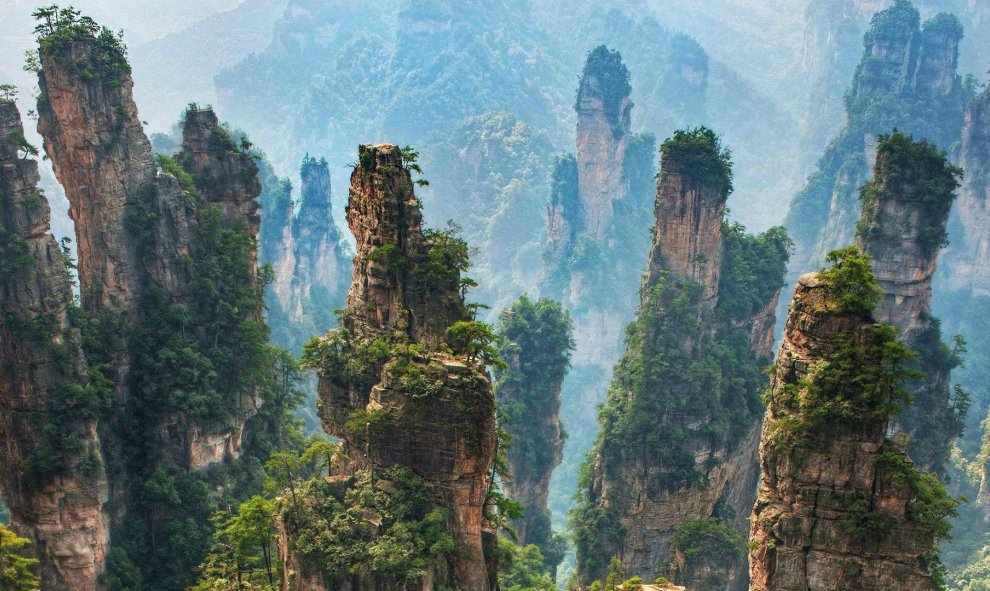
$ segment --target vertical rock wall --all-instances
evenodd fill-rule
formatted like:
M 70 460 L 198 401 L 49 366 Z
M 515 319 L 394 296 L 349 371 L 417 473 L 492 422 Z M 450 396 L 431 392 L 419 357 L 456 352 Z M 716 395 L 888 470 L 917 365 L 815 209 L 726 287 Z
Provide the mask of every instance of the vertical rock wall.
M 408 361 L 425 373 L 431 384 L 425 392 L 413 388 L 394 364 L 402 362 L 395 349 L 378 360 L 362 366 L 359 377 L 349 377 L 333 371 L 320 374 L 320 409 L 326 431 L 341 438 L 348 462 L 335 477 L 347 478 L 357 470 L 406 467 L 422 477 L 431 491 L 431 503 L 446 511 L 446 527 L 457 548 L 438 565 L 431 566 L 421 580 L 405 584 L 425 589 L 436 586 L 485 591 L 491 588 L 494 575 L 486 561 L 495 538 L 487 533 L 485 510 L 496 446 L 494 399 L 487 373 L 476 359 L 442 352 L 448 326 L 468 318 L 461 291 L 459 268 L 444 265 L 442 270 L 430 265 L 443 250 L 443 237 L 421 230 L 421 213 L 401 151 L 394 145 L 360 146 L 359 163 L 352 176 L 346 217 L 357 243 L 352 282 L 340 333 L 353 345 L 374 342 L 416 347 L 416 351 Z M 357 577 L 361 589 L 390 589 L 388 581 Z M 348 573 L 325 573 L 316 580 L 353 579 Z M 366 428 L 354 430 L 355 417 L 368 417 Z M 352 354 L 358 351 L 345 343 L 344 350 Z M 298 580 L 313 579 L 305 571 Z
M 919 370 L 925 375 L 909 384 L 915 402 L 896 419 L 895 426 L 911 438 L 909 453 L 917 463 L 940 474 L 948 461 L 951 443 L 961 430 L 962 422 L 950 396 L 949 374 L 954 365 L 941 337 L 938 321 L 931 316 L 932 279 L 935 273 L 938 257 L 946 236 L 946 226 L 958 183 L 959 170 L 946 163 L 946 156 L 930 143 L 896 133 L 890 136 L 881 136 L 873 181 L 862 189 L 863 214 L 858 226 L 857 245 L 873 259 L 874 276 L 885 295 L 875 313 L 877 320 L 896 326 L 901 340 L 919 353 Z
M 39 559 L 42 588 L 72 591 L 94 591 L 105 563 L 109 544 L 108 525 L 103 509 L 109 495 L 96 420 L 109 392 L 91 381 L 82 351 L 78 328 L 73 326 L 73 295 L 68 266 L 59 244 L 49 232 L 49 204 L 39 188 L 38 165 L 12 140 L 25 137 L 15 103 L 0 99 L 0 315 L 0 489 L 9 510 L 13 529 L 33 541 L 31 549 Z
M 872 317 L 841 312 L 831 298 L 829 287 L 814 274 L 805 274 L 796 287 L 782 343 L 772 377 L 769 403 L 760 446 L 760 461 L 763 477 L 753 514 L 750 553 L 751 589 L 760 591 L 805 589 L 811 591 L 850 589 L 933 590 L 934 530 L 918 518 L 921 500 L 913 482 L 916 474 L 902 451 L 886 439 L 891 388 L 887 382 L 844 384 L 854 406 L 845 418 L 819 419 L 797 435 L 789 432 L 814 420 L 817 409 L 800 394 L 828 372 L 842 338 L 867 351 L 894 337 L 878 333 Z M 877 352 L 861 353 L 868 364 Z

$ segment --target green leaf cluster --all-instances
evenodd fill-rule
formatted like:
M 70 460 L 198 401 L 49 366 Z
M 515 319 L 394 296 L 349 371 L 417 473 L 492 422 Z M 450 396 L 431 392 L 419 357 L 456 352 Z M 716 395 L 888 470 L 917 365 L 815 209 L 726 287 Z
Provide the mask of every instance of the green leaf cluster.
M 41 57 L 63 61 L 72 57 L 71 48 L 80 46 L 88 48 L 85 54 L 75 61 L 64 63 L 83 80 L 87 82 L 100 80 L 112 87 L 119 87 L 130 70 L 121 33 L 116 33 L 99 25 L 89 17 L 82 14 L 70 6 L 64 8 L 54 4 L 37 9 L 32 15 L 38 23 L 35 32 Z
M 675 131 L 673 136 L 661 144 L 661 158 L 665 168 L 684 175 L 702 184 L 721 187 L 723 197 L 727 197 L 733 190 L 732 180 L 733 176 L 730 151 L 722 146 L 721 141 L 715 132 L 705 126 L 693 129 Z
M 40 580 L 37 574 L 38 560 L 24 556 L 22 549 L 30 544 L 29 540 L 0 525 L 0 588 L 9 591 L 40 591 Z

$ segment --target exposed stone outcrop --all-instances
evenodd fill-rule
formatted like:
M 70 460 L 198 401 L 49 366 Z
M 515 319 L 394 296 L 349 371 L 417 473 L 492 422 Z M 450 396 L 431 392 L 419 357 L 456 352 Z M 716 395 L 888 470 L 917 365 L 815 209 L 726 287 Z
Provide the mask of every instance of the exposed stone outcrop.
M 296 270 L 294 274 L 295 281 L 290 313 L 300 317 L 307 313 L 314 314 L 338 301 L 343 302 L 348 286 L 348 277 L 346 265 L 349 261 L 342 242 L 342 236 L 332 217 L 330 174 L 326 160 L 305 159 L 300 170 L 302 180 L 299 212 L 292 224 Z M 327 318 L 314 318 L 316 332 L 321 333 L 328 328 L 332 313 L 331 309 Z
M 843 94 L 854 71 L 860 55 L 858 48 L 870 21 L 870 17 L 885 7 L 887 0 L 827 0 L 808 4 L 805 13 L 804 43 L 801 64 L 801 73 L 809 82 L 806 103 L 809 109 L 804 135 L 813 153 L 817 153 L 842 126 L 844 114 Z
M 761 443 L 762 483 L 753 513 L 750 553 L 750 589 L 761 591 L 804 589 L 814 591 L 855 589 L 934 590 L 933 574 L 935 533 L 933 527 L 917 518 L 920 499 L 913 479 L 920 477 L 897 446 L 886 440 L 890 405 L 896 390 L 896 368 L 879 360 L 876 346 L 886 351 L 894 335 L 879 328 L 871 316 L 842 311 L 832 299 L 832 289 L 815 274 L 805 274 L 796 287 L 784 336 L 771 379 L 768 408 Z M 866 364 L 879 364 L 879 373 L 870 373 L 878 383 L 853 383 L 851 378 L 835 383 L 831 373 L 844 371 L 832 363 L 841 354 L 848 371 L 867 371 Z M 850 407 L 835 399 L 834 406 L 819 408 L 841 395 Z M 844 357 L 858 354 L 858 363 Z M 860 348 L 858 353 L 849 353 L 849 346 Z M 803 394 L 813 387 L 819 394 Z M 823 389 L 842 388 L 838 394 Z
M 759 428 L 761 376 L 773 324 L 771 311 L 780 290 L 788 241 L 779 228 L 760 241 L 723 222 L 726 200 L 731 190 L 731 166 L 714 133 L 704 128 L 690 132 L 679 132 L 663 145 L 656 207 L 657 229 L 637 320 L 628 331 L 628 349 L 618 365 L 601 418 L 599 441 L 589 460 L 590 480 L 581 484 L 583 499 L 574 516 L 578 531 L 578 572 L 584 584 L 602 576 L 609 557 L 620 557 L 628 574 L 652 579 L 658 572 L 684 576 L 680 569 L 667 570 L 674 558 L 673 539 L 686 523 L 713 517 L 742 533 L 748 528 L 745 517 L 755 497 L 758 474 L 756 456 Z M 746 589 L 745 571 L 737 549 L 709 566 L 727 589 Z M 740 277 L 732 274 L 758 260 L 772 261 L 769 271 Z M 737 309 L 738 294 L 759 283 L 759 301 Z M 737 387 L 726 388 L 723 371 L 746 377 Z M 735 350 L 736 360 L 725 367 L 716 350 Z M 690 373 L 701 366 L 712 368 L 708 378 Z M 723 254 L 731 250 L 732 260 L 723 260 Z M 698 581 L 677 580 L 690 586 Z M 703 565 L 692 572 L 708 572 Z
M 357 243 L 352 282 L 348 297 L 348 307 L 336 338 L 343 338 L 344 355 L 360 354 L 356 348 L 374 342 L 395 347 L 382 357 L 363 365 L 357 378 L 324 367 L 320 381 L 320 410 L 326 432 L 341 438 L 347 461 L 331 477 L 344 480 L 360 469 L 408 468 L 425 480 L 433 506 L 446 510 L 446 527 L 456 547 L 418 581 L 406 581 L 413 589 L 439 587 L 486 591 L 493 588 L 486 555 L 495 538 L 485 536 L 485 509 L 496 445 L 494 398 L 488 376 L 479 362 L 468 355 L 443 353 L 447 327 L 469 318 L 460 287 L 460 265 L 443 257 L 450 256 L 448 239 L 421 230 L 421 215 L 409 171 L 398 147 L 391 145 L 360 146 L 359 163 L 352 174 L 347 219 Z M 390 589 L 388 581 L 346 573 L 318 573 L 312 561 L 292 559 L 306 566 L 298 574 L 299 580 L 350 581 L 357 589 Z M 428 383 L 414 387 L 401 367 L 404 362 L 415 367 Z M 365 421 L 365 428 L 353 428 L 356 420 Z M 295 555 L 290 543 L 287 556 Z
M 143 131 L 133 98 L 133 83 L 126 63 L 119 61 L 97 65 L 105 55 L 97 39 L 80 39 L 55 49 L 43 49 L 40 53 L 42 69 L 38 76 L 41 95 L 38 105 L 39 130 L 45 139 L 45 147 L 71 206 L 70 214 L 76 225 L 81 300 L 85 309 L 131 313 L 140 295 L 141 267 L 138 254 L 125 229 L 125 218 L 141 197 L 154 188 L 155 170 L 150 143 Z M 81 77 L 80 68 L 110 68 L 108 75 Z
M 668 150 L 663 155 L 658 192 L 655 206 L 656 235 L 648 266 L 647 285 L 655 285 L 663 274 L 670 274 L 681 280 L 694 282 L 704 286 L 704 299 L 711 310 L 717 303 L 723 238 L 722 233 L 726 199 L 731 189 L 731 179 L 717 171 L 706 177 L 703 172 L 696 170 L 698 154 L 688 151 Z
M 577 97 L 577 155 L 561 155 L 552 168 L 547 216 L 547 242 L 539 294 L 561 302 L 574 318 L 576 348 L 572 357 L 572 370 L 563 383 L 563 396 L 571 402 L 563 407 L 562 415 L 569 428 L 564 457 L 583 457 L 594 440 L 595 410 L 608 386 L 611 369 L 622 353 L 625 326 L 632 317 L 638 301 L 638 290 L 651 241 L 644 220 L 649 220 L 655 199 L 656 145 L 653 135 L 630 133 L 629 120 L 632 107 L 628 72 L 618 53 L 601 46 L 589 53 Z M 577 463 L 565 460 L 554 480 L 558 498 L 569 495 L 577 478 Z
M 103 41 L 81 35 L 62 44 L 41 46 L 39 128 L 59 180 L 65 188 L 76 227 L 82 308 L 95 318 L 120 314 L 127 322 L 140 322 L 143 293 L 150 287 L 163 289 L 175 303 L 187 303 L 190 278 L 182 257 L 195 255 L 197 228 L 211 206 L 218 206 L 224 227 L 241 227 L 253 240 L 258 234 L 257 196 L 260 190 L 255 166 L 250 156 L 235 146 L 211 109 L 190 108 L 185 115 L 182 150 L 174 159 L 195 182 L 195 187 L 183 187 L 172 174 L 158 174 L 148 138 L 144 133 L 133 100 L 133 86 L 126 61 Z M 175 415 L 163 417 L 157 431 L 176 445 L 178 463 L 195 470 L 222 460 L 228 452 L 236 456 L 244 423 L 256 408 L 255 392 L 244 392 L 234 406 L 239 410 L 231 424 L 201 425 Z M 111 364 L 118 369 L 111 373 L 119 403 L 127 404 L 130 363 L 126 332 Z M 146 238 L 135 236 L 135 228 L 142 223 Z M 82 74 L 82 68 L 99 71 L 100 75 Z
M 109 536 L 120 550 L 137 547 L 160 516 L 142 510 L 145 482 L 153 476 L 173 485 L 176 479 L 239 456 L 247 424 L 262 402 L 257 370 L 267 352 L 255 244 L 259 229 L 257 168 L 246 150 L 236 146 L 210 109 L 189 108 L 184 119 L 182 151 L 156 163 L 134 105 L 129 67 L 120 37 L 67 10 L 51 16 L 39 28 L 40 57 L 38 113 L 45 148 L 69 200 L 77 237 L 81 307 L 72 307 L 71 281 L 59 246 L 48 235 L 49 214 L 45 198 L 37 189 L 37 165 L 16 157 L 16 144 L 27 150 L 13 105 L 3 103 L 3 234 L 21 257 L 2 258 L 14 266 L 0 278 L 5 331 L 16 322 L 27 322 L 1 339 L 0 362 L 10 394 L 2 428 L 11 430 L 0 483 L 16 526 L 34 539 L 44 582 L 53 589 L 94 590 L 107 561 Z M 143 564 L 144 576 L 187 576 L 196 565 L 183 556 L 182 567 Z M 38 339 L 24 338 L 35 329 Z
M 950 146 L 959 138 L 966 100 L 961 79 L 957 72 L 959 43 L 963 33 L 959 20 L 949 14 L 940 14 L 922 24 L 918 10 L 908 0 L 898 0 L 894 5 L 877 13 L 864 37 L 864 50 L 845 103 L 847 120 L 844 128 L 830 143 L 804 190 L 796 196 L 791 206 L 786 224 L 794 239 L 796 248 L 790 264 L 793 276 L 822 262 L 828 252 L 853 242 L 860 209 L 856 198 L 858 188 L 868 180 L 875 157 L 876 135 L 897 129 L 930 139 L 943 146 Z M 848 8 L 854 12 L 862 9 L 857 4 Z
M 897 326 L 900 340 L 919 353 L 919 368 L 925 375 L 908 386 L 915 402 L 896 419 L 895 427 L 905 431 L 911 439 L 909 453 L 918 464 L 940 474 L 948 460 L 951 442 L 962 428 L 962 418 L 954 407 L 950 395 L 949 374 L 954 365 L 941 340 L 938 322 L 931 315 L 932 279 L 935 273 L 938 256 L 946 235 L 946 227 L 960 171 L 946 162 L 946 156 L 931 144 L 896 133 L 891 136 L 881 136 L 873 181 L 862 189 L 863 212 L 858 228 L 857 245 L 873 259 L 873 269 L 877 282 L 885 294 L 875 314 L 877 320 Z
M 631 90 L 628 80 L 629 74 L 618 53 L 608 51 L 603 45 L 589 53 L 578 91 L 576 107 L 577 115 L 577 134 L 578 182 L 582 214 L 582 227 L 590 236 L 599 239 L 605 236 L 613 217 L 613 201 L 629 192 L 623 174 L 623 164 L 629 140 L 632 103 L 629 98 Z
M 12 529 L 32 540 L 32 550 L 40 560 L 40 574 L 43 588 L 71 591 L 95 591 L 107 555 L 109 540 L 107 520 L 102 509 L 109 495 L 96 421 L 100 409 L 85 405 L 94 394 L 103 403 L 108 393 L 91 384 L 81 347 L 79 330 L 72 325 L 72 283 L 61 247 L 49 232 L 49 204 L 39 187 L 38 162 L 18 154 L 24 135 L 15 103 L 0 99 L 0 315 L 0 486 L 0 491 L 10 512 Z

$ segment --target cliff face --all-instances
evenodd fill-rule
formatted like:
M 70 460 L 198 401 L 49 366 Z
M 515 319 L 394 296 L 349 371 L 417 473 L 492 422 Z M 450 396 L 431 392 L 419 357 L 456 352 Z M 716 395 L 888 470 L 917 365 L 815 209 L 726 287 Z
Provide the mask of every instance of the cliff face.
M 625 325 L 632 319 L 650 240 L 644 220 L 649 219 L 655 197 L 656 145 L 652 134 L 630 134 L 629 74 L 618 53 L 601 46 L 588 54 L 577 98 L 577 155 L 558 156 L 552 170 L 546 229 L 547 239 L 539 294 L 561 302 L 574 318 L 576 348 L 572 357 L 573 369 L 563 383 L 563 396 L 572 402 L 562 408 L 563 418 L 570 428 L 562 464 L 553 483 L 556 498 L 567 498 L 577 481 L 578 463 L 566 459 L 583 457 L 595 439 L 593 415 L 607 388 L 611 369 L 621 353 Z
M 421 215 L 405 160 L 396 145 L 360 146 L 359 163 L 352 174 L 347 219 L 356 241 L 353 277 L 341 329 L 322 339 L 329 356 L 325 355 L 320 377 L 320 412 L 327 432 L 340 438 L 349 461 L 331 477 L 344 481 L 371 470 L 371 478 L 389 468 L 407 468 L 423 479 L 432 507 L 443 511 L 445 529 L 456 549 L 436 558 L 423 576 L 406 583 L 425 589 L 438 586 L 475 590 L 490 590 L 492 575 L 486 563 L 487 546 L 495 540 L 485 535 L 485 509 L 496 445 L 494 399 L 489 379 L 475 353 L 445 353 L 442 344 L 447 343 L 457 352 L 467 345 L 446 329 L 468 318 L 461 291 L 460 271 L 466 268 L 466 245 L 447 233 L 421 230 Z M 322 572 L 315 580 L 351 580 L 362 589 L 391 588 L 385 579 L 350 575 L 345 568 L 340 572 Z M 307 555 L 299 580 L 311 578 L 323 568 L 316 557 Z M 345 373 L 337 365 L 347 359 L 350 370 Z
M 109 393 L 90 381 L 77 328 L 72 325 L 72 284 L 62 250 L 49 231 L 49 205 L 38 188 L 39 176 L 36 161 L 20 157 L 15 137 L 23 138 L 23 128 L 14 102 L 0 100 L 0 299 L 0 438 L 5 443 L 0 451 L 0 490 L 10 513 L 12 528 L 33 541 L 32 550 L 40 560 L 42 588 L 88 591 L 95 590 L 107 556 L 109 540 L 107 520 L 102 511 L 108 494 L 96 418 Z
M 858 214 L 857 190 L 868 179 L 875 156 L 875 136 L 896 129 L 930 139 L 943 146 L 951 146 L 959 137 L 967 97 L 957 72 L 959 43 L 962 37 L 962 26 L 954 16 L 941 14 L 921 24 L 920 14 L 909 1 L 902 0 L 875 15 L 864 37 L 864 52 L 854 75 L 846 106 L 846 125 L 830 143 L 804 190 L 796 196 L 791 206 L 786 225 L 796 241 L 795 255 L 792 259 L 792 271 L 796 274 L 823 261 L 827 252 L 853 242 Z
M 716 171 L 709 179 L 693 169 L 691 158 L 696 154 L 669 150 L 663 157 L 655 207 L 656 223 L 656 236 L 648 265 L 647 284 L 655 285 L 660 279 L 660 275 L 668 273 L 681 280 L 694 282 L 704 286 L 704 299 L 712 309 L 717 303 L 722 250 L 722 229 L 726 199 L 731 189 L 731 182 Z
M 272 341 L 292 352 L 299 352 L 306 341 L 314 334 L 321 334 L 337 324 L 333 311 L 343 307 L 349 282 L 350 253 L 332 216 L 330 174 L 328 162 L 307 155 L 299 168 L 302 180 L 298 209 L 294 203 L 291 181 L 277 177 L 269 164 L 263 162 L 261 166 L 262 187 L 261 202 L 263 218 L 259 239 L 259 248 L 262 262 L 271 265 L 274 277 L 268 288 L 267 319 L 272 329 Z
M 196 534 L 160 526 L 180 513 L 205 519 L 225 486 L 200 487 L 204 467 L 222 465 L 210 476 L 220 481 L 238 466 L 249 421 L 258 411 L 271 370 L 255 244 L 259 229 L 257 169 L 251 156 L 233 142 L 212 111 L 191 107 L 184 118 L 182 149 L 172 158 L 154 159 L 134 106 L 129 69 L 120 37 L 67 9 L 40 19 L 39 125 L 48 154 L 69 199 L 77 236 L 81 306 L 72 306 L 71 282 L 58 246 L 48 237 L 48 205 L 36 189 L 37 169 L 30 161 L 14 159 L 15 147 L 4 146 L 4 232 L 17 252 L 15 275 L 3 277 L 5 321 L 29 322 L 12 333 L 16 336 L 35 326 L 38 339 L 4 337 L 0 360 L 12 393 L 10 421 L 4 428 L 16 429 L 4 461 L 19 465 L 0 484 L 15 519 L 33 538 L 51 588 L 95 589 L 97 577 L 127 576 L 148 591 L 187 587 L 210 532 L 207 527 Z M 12 145 L 24 140 L 11 105 L 4 105 L 5 140 Z M 275 411 L 255 426 L 262 430 L 283 418 Z M 176 491 L 162 498 L 147 494 L 148 489 Z M 108 532 L 112 532 L 113 551 L 108 552 Z
M 931 316 L 932 282 L 940 249 L 946 237 L 946 226 L 961 171 L 947 163 L 945 154 L 926 141 L 915 142 L 910 138 L 896 132 L 891 136 L 881 136 L 873 181 L 862 189 L 863 215 L 858 227 L 857 245 L 873 259 L 874 275 L 885 295 L 875 313 L 876 319 L 897 327 L 901 341 L 919 352 L 919 369 L 925 376 L 908 384 L 915 402 L 898 417 L 895 427 L 906 432 L 911 439 L 909 453 L 917 463 L 939 474 L 948 460 L 951 441 L 961 432 L 963 412 L 955 406 L 950 394 L 949 373 L 958 364 L 942 342 L 938 321 Z
M 600 421 L 599 439 L 586 465 L 587 476 L 580 486 L 581 502 L 571 518 L 576 531 L 579 576 L 585 584 L 603 576 L 610 557 L 620 557 L 629 576 L 653 577 L 659 572 L 674 576 L 679 584 L 695 585 L 705 572 L 715 573 L 719 588 L 744 590 L 746 581 L 738 547 L 728 548 L 727 555 L 684 569 L 675 564 L 675 536 L 691 547 L 699 520 L 708 520 L 741 545 L 746 513 L 755 496 L 757 478 L 756 459 L 762 363 L 773 322 L 767 311 L 775 302 L 784 269 L 788 241 L 780 228 L 758 238 L 723 222 L 725 203 L 731 188 L 731 166 L 714 133 L 705 129 L 678 133 L 663 145 L 656 209 L 658 226 L 638 317 L 628 331 L 627 351 L 618 363 Z M 738 295 L 759 284 L 756 299 L 744 302 Z M 731 386 L 722 376 L 742 378 Z M 769 266 L 758 269 L 758 260 Z
M 839 131 L 842 125 L 844 112 L 843 93 L 855 69 L 859 54 L 857 50 L 872 15 L 884 8 L 885 0 L 829 0 L 808 3 L 805 15 L 804 43 L 801 66 L 802 74 L 812 81 L 806 98 L 810 116 L 804 133 L 806 138 L 815 152 L 824 147 L 829 138 Z
M 576 106 L 577 116 L 577 150 L 578 180 L 584 230 L 592 237 L 599 239 L 605 236 L 613 217 L 613 201 L 628 193 L 628 187 L 623 181 L 623 164 L 629 140 L 632 103 L 629 98 L 628 72 L 618 55 L 601 46 L 590 54 L 579 87 Z
M 306 159 L 302 164 L 301 175 L 302 180 L 299 211 L 292 224 L 292 230 L 296 269 L 291 311 L 294 316 L 317 315 L 313 320 L 317 332 L 323 332 L 329 327 L 332 320 L 332 311 L 318 313 L 335 302 L 343 302 L 348 286 L 346 265 L 348 258 L 344 250 L 341 234 L 332 217 L 330 177 L 329 168 L 325 160 Z
M 938 509 L 932 522 L 921 517 L 934 499 L 918 493 L 919 485 L 941 487 L 933 477 L 917 473 L 901 450 L 885 438 L 905 357 L 903 353 L 887 353 L 895 334 L 876 325 L 870 315 L 843 311 L 832 298 L 835 291 L 816 274 L 803 275 L 796 287 L 768 396 L 769 403 L 760 446 L 763 479 L 752 517 L 750 560 L 751 590 L 933 589 L 932 569 L 936 524 L 945 514 Z M 843 376 L 843 363 L 873 380 L 850 386 L 853 376 Z
M 38 74 L 41 97 L 38 107 L 40 132 L 45 139 L 45 149 L 53 163 L 57 178 L 65 189 L 70 205 L 70 214 L 76 226 L 81 299 L 84 309 L 131 313 L 140 295 L 141 267 L 137 250 L 127 238 L 125 219 L 127 212 L 135 207 L 143 192 L 154 190 L 155 167 L 149 142 L 143 131 L 133 99 L 133 84 L 126 62 L 112 61 L 107 76 L 80 76 L 80 69 L 97 69 L 104 52 L 96 39 L 83 39 L 54 50 L 41 50 L 42 71 Z
M 972 102 L 968 111 L 959 154 L 959 163 L 965 172 L 955 205 L 962 231 L 962 236 L 954 236 L 944 258 L 950 272 L 941 275 L 947 290 L 970 289 L 975 296 L 990 296 L 990 197 L 990 167 L 986 155 L 990 147 L 990 91 L 985 91 Z

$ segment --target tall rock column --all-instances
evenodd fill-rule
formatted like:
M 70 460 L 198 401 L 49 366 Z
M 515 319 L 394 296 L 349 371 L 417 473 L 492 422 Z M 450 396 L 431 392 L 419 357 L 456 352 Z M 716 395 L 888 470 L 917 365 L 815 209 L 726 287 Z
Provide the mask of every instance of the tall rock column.
M 154 190 L 156 172 L 150 143 L 143 130 L 133 98 L 133 83 L 121 44 L 68 30 L 43 38 L 39 52 L 42 67 L 39 73 L 40 98 L 38 102 L 39 130 L 45 141 L 45 149 L 52 161 L 57 178 L 65 190 L 76 229 L 81 300 L 84 309 L 129 314 L 134 310 L 140 295 L 141 269 L 139 255 L 125 228 L 126 217 L 144 195 Z
M 990 151 L 990 89 L 986 89 L 972 102 L 968 111 L 959 154 L 959 163 L 965 173 L 955 206 L 963 232 L 963 236 L 954 236 L 945 256 L 945 262 L 950 272 L 942 274 L 941 280 L 945 281 L 947 290 L 956 291 L 963 289 L 971 290 L 974 296 L 990 296 L 990 161 L 987 156 Z
M 872 258 L 875 277 L 884 294 L 875 315 L 878 320 L 898 327 L 900 340 L 919 353 L 918 368 L 924 375 L 908 384 L 915 403 L 897 418 L 895 426 L 910 436 L 909 454 L 917 463 L 939 474 L 948 460 L 951 442 L 962 430 L 962 411 L 955 406 L 950 396 L 949 373 L 958 363 L 942 342 L 938 320 L 931 316 L 932 277 L 935 273 L 938 256 L 946 237 L 946 225 L 961 170 L 947 163 L 946 154 L 926 140 L 917 141 L 896 131 L 893 135 L 880 137 L 874 179 L 861 190 L 863 212 L 858 228 L 857 245 Z
M 895 330 L 875 322 L 870 311 L 881 294 L 869 271 L 869 260 L 854 249 L 841 252 L 832 270 L 802 276 L 795 290 L 782 343 L 772 375 L 760 452 L 763 479 L 753 512 L 750 551 L 751 589 L 761 591 L 880 589 L 895 591 L 935 589 L 936 539 L 950 527 L 944 520 L 954 505 L 934 476 L 918 472 L 898 446 L 886 439 L 888 424 L 905 395 L 901 387 L 910 352 L 896 341 Z
M 326 432 L 341 438 L 347 462 L 335 468 L 331 481 L 346 483 L 399 467 L 421 477 L 432 508 L 442 512 L 444 529 L 454 545 L 431 558 L 424 575 L 398 582 L 386 576 L 351 574 L 346 563 L 339 572 L 329 572 L 317 549 L 300 552 L 288 540 L 289 555 L 303 565 L 300 577 L 287 582 L 292 589 L 301 580 L 326 581 L 325 589 L 349 581 L 363 589 L 392 589 L 396 583 L 414 589 L 446 588 L 485 591 L 495 587 L 493 566 L 486 561 L 494 549 L 494 535 L 487 528 L 486 510 L 497 443 L 493 392 L 476 344 L 477 323 L 471 323 L 463 299 L 460 273 L 467 268 L 467 244 L 448 233 L 421 229 L 421 215 L 407 164 L 399 148 L 393 145 L 360 146 L 359 163 L 352 174 L 347 219 L 357 243 L 352 282 L 341 327 L 309 347 L 309 356 L 318 355 L 320 410 Z M 395 518 L 421 521 L 424 516 L 400 515 Z M 396 483 L 375 485 L 393 491 Z
M 576 347 L 572 359 L 573 367 L 563 384 L 563 397 L 570 401 L 562 407 L 562 418 L 570 427 L 563 460 L 552 483 L 552 498 L 568 498 L 576 483 L 579 465 L 570 458 L 584 457 L 594 440 L 594 416 L 608 385 L 611 369 L 622 353 L 624 328 L 632 317 L 638 302 L 638 290 L 650 243 L 648 219 L 655 199 L 656 141 L 652 134 L 635 134 L 630 132 L 630 77 L 619 53 L 601 45 L 588 53 L 576 99 L 577 129 L 576 156 L 564 155 L 556 159 L 550 180 L 551 192 L 547 209 L 547 240 L 539 295 L 560 301 L 573 317 Z M 566 503 L 554 509 L 567 510 Z
M 846 124 L 826 148 L 806 186 L 792 201 L 785 226 L 794 237 L 796 248 L 792 263 L 793 276 L 820 264 L 828 252 L 852 243 L 860 210 L 857 198 L 857 189 L 868 180 L 875 159 L 877 135 L 896 129 L 930 139 L 943 146 L 952 146 L 958 139 L 963 125 L 966 97 L 957 69 L 959 43 L 964 32 L 957 17 L 942 13 L 922 23 L 919 11 L 907 0 L 898 0 L 874 16 L 863 39 L 863 50 L 846 101 Z
M 341 234 L 332 216 L 330 174 L 326 160 L 307 157 L 302 163 L 300 171 L 302 181 L 298 216 L 293 220 L 292 229 L 295 253 L 295 269 L 292 301 L 290 314 L 298 318 L 311 317 L 313 332 L 323 333 L 334 324 L 333 312 L 344 299 L 348 288 L 347 255 L 344 251 Z
M 12 528 L 32 540 L 31 550 L 39 558 L 42 588 L 72 591 L 94 591 L 105 563 L 109 544 L 108 525 L 103 512 L 108 490 L 96 421 L 108 404 L 111 393 L 104 385 L 91 381 L 81 347 L 79 330 L 74 325 L 72 282 L 60 246 L 49 232 L 49 205 L 39 186 L 38 165 L 29 155 L 16 105 L 12 101 L 0 100 L 0 315 L 0 488 L 10 514 Z
M 692 588 L 704 580 L 721 589 L 746 589 L 746 575 L 742 561 L 745 517 L 754 499 L 758 475 L 756 460 L 762 369 L 766 362 L 767 311 L 775 303 L 785 268 L 789 241 L 779 227 L 760 237 L 745 235 L 743 228 L 726 224 L 722 218 L 731 186 L 731 163 L 714 132 L 704 128 L 678 133 L 664 143 L 657 198 L 657 231 L 637 317 L 628 330 L 627 349 L 616 367 L 606 403 L 601 411 L 599 438 L 586 463 L 577 506 L 570 516 L 576 539 L 578 575 L 584 585 L 603 577 L 610 558 L 620 558 L 627 574 L 649 579 L 663 573 Z M 724 543 L 714 550 L 703 538 L 713 534 Z
M 661 155 L 661 169 L 655 206 L 656 234 L 648 268 L 647 284 L 656 284 L 662 274 L 668 273 L 681 280 L 690 281 L 704 286 L 704 298 L 712 309 L 717 303 L 723 239 L 722 228 L 727 197 L 732 190 L 731 173 L 727 160 L 711 159 L 711 144 L 701 141 L 696 144 L 688 142 L 665 142 Z
M 582 206 L 582 226 L 587 233 L 598 240 L 605 236 L 613 218 L 613 201 L 629 192 L 623 173 L 623 164 L 629 140 L 631 108 L 629 74 L 618 53 L 600 45 L 590 53 L 585 65 L 577 97 L 577 156 L 579 189 Z
M 546 567 L 553 573 L 564 556 L 564 543 L 553 535 L 548 504 L 549 485 L 552 473 L 562 459 L 564 432 L 559 416 L 562 384 L 569 365 L 570 353 L 574 346 L 572 336 L 573 325 L 568 313 L 557 303 L 551 300 L 532 301 L 524 295 L 500 315 L 499 332 L 503 341 L 502 356 L 508 367 L 496 372 L 496 392 L 500 413 L 505 429 L 512 437 L 508 453 L 510 476 L 504 484 L 508 496 L 523 506 L 524 516 L 514 524 L 521 544 L 535 544 L 540 547 Z

